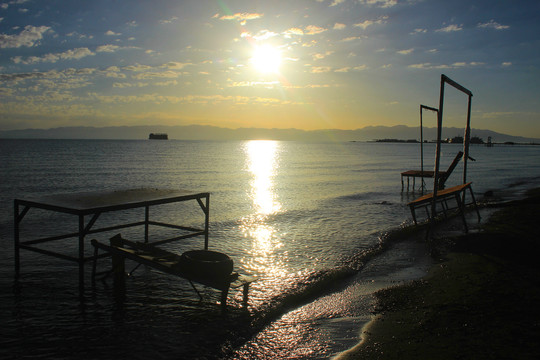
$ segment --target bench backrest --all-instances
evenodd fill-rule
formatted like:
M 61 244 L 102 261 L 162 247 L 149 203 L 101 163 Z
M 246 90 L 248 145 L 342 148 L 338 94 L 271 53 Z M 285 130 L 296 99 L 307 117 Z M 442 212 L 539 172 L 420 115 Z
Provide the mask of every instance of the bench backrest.
M 439 178 L 438 185 L 438 189 L 444 189 L 445 185 L 445 183 L 459 162 L 463 156 L 463 152 L 459 151 L 450 165 L 446 172 Z

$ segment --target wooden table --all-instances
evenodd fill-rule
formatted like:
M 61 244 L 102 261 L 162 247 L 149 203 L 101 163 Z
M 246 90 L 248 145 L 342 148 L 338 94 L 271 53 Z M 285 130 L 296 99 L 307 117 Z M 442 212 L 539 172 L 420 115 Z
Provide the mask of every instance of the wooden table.
M 84 291 L 84 262 L 93 259 L 93 256 L 85 257 L 85 239 L 86 235 L 131 227 L 144 226 L 144 234 L 145 242 L 149 243 L 149 225 L 178 229 L 181 234 L 172 238 L 150 242 L 155 245 L 197 236 L 204 236 L 204 249 L 208 249 L 209 207 L 209 200 L 210 194 L 206 192 L 197 193 L 181 190 L 153 189 L 133 189 L 126 190 L 103 192 L 91 192 L 51 195 L 36 199 L 14 199 L 14 224 L 15 276 L 20 277 L 20 248 L 79 263 L 79 288 L 81 296 Z M 74 232 L 48 237 L 22 241 L 20 233 L 21 223 L 31 208 L 36 208 L 54 212 L 68 214 L 78 217 L 78 227 Z M 204 214 L 204 228 L 202 229 L 150 220 L 149 210 L 151 206 L 181 202 L 186 201 L 197 201 Z M 145 208 L 144 220 L 119 224 L 112 226 L 97 228 L 92 228 L 100 216 L 105 213 L 136 208 Z M 47 249 L 37 247 L 33 245 L 78 237 L 78 256 L 70 256 Z M 40 229 L 33 229 L 38 234 Z

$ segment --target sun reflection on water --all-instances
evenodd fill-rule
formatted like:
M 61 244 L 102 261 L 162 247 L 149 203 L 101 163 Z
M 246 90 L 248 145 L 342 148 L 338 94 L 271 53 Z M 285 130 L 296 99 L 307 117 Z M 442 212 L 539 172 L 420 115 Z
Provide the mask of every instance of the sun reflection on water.
M 276 276 L 280 274 L 285 274 L 283 256 L 278 256 L 277 251 L 283 246 L 274 226 L 271 224 L 270 217 L 280 212 L 282 207 L 277 198 L 274 179 L 279 167 L 279 143 L 275 141 L 259 140 L 246 142 L 244 147 L 247 169 L 252 177 L 248 194 L 253 204 L 254 212 L 241 219 L 241 228 L 245 237 L 250 240 L 248 252 L 249 256 L 243 260 L 245 266 L 250 270 L 260 274 L 266 274 L 272 276 Z

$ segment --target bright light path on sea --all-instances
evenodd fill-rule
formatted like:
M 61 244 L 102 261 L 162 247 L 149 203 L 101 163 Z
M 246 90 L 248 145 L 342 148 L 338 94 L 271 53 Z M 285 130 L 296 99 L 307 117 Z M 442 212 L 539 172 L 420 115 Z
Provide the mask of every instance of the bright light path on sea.
M 251 240 L 248 258 L 244 259 L 245 265 L 249 270 L 275 276 L 279 274 L 284 274 L 283 257 L 277 256 L 276 251 L 283 246 L 273 226 L 269 220 L 270 215 L 278 213 L 281 209 L 281 205 L 277 199 L 274 187 L 274 178 L 279 167 L 278 156 L 279 143 L 275 141 L 256 140 L 247 142 L 244 147 L 247 168 L 252 178 L 250 183 L 249 196 L 253 204 L 254 212 L 245 217 L 241 221 L 241 228 L 245 237 Z
M 282 60 L 281 51 L 277 48 L 273 46 L 267 44 L 265 45 L 257 46 L 254 50 L 250 61 L 252 65 L 258 72 L 265 73 L 278 73 Z
M 256 140 L 258 141 L 249 141 L 246 145 L 246 150 L 248 158 L 248 168 L 253 177 L 251 184 L 251 197 L 257 209 L 257 213 L 264 215 L 271 214 L 280 210 L 281 206 L 277 200 L 273 188 L 273 178 L 276 172 L 278 166 L 276 156 L 278 143 L 274 141 Z

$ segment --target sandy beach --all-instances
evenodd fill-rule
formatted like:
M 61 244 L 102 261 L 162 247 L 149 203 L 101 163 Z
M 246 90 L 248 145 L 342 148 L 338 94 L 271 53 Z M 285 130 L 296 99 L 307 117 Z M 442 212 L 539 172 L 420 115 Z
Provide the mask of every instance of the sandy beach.
M 380 290 L 376 293 L 377 303 L 373 320 L 362 331 L 362 343 L 336 357 L 340 359 L 486 359 L 504 358 L 537 359 L 540 353 L 540 266 L 537 258 L 540 234 L 537 222 L 540 217 L 540 189 L 527 191 L 527 198 L 502 204 L 479 229 L 468 234 L 436 237 L 433 241 L 433 254 L 440 259 L 425 278 L 403 285 Z

